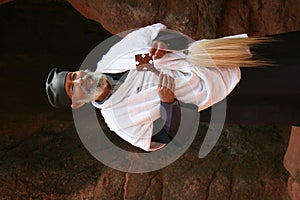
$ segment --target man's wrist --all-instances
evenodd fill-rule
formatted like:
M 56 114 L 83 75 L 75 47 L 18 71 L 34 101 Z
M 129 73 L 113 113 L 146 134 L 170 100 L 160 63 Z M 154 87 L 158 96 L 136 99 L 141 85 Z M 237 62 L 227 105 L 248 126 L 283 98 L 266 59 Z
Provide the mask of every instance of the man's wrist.
M 168 42 L 157 39 L 156 40 L 156 41 L 161 43 L 166 46 L 166 49 L 169 50 L 170 46 L 170 44 Z
M 171 102 L 169 102 L 161 101 L 161 104 L 172 105 L 179 105 L 179 103 L 177 99 L 175 99 Z

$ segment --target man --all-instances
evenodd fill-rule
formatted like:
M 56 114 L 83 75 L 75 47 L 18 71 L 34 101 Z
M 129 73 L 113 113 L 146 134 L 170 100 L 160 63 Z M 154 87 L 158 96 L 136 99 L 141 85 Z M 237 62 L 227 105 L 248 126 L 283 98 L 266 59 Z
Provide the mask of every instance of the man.
M 53 106 L 70 105 L 74 109 L 79 108 L 88 102 L 92 102 L 94 106 L 100 109 L 103 116 L 110 129 L 122 138 L 130 143 L 147 151 L 151 151 L 151 141 L 153 142 L 158 135 L 163 135 L 163 142 L 166 143 L 171 139 L 178 126 L 178 120 L 179 107 L 177 99 L 180 101 L 193 104 L 197 106 L 199 111 L 207 108 L 225 98 L 233 89 L 240 80 L 240 72 L 239 68 L 200 68 L 191 64 L 185 60 L 186 56 L 183 52 L 174 52 L 174 50 L 185 49 L 188 44 L 188 40 L 180 35 L 164 33 L 166 28 L 163 24 L 156 24 L 136 30 L 130 33 L 119 42 L 112 47 L 109 51 L 98 63 L 95 73 L 83 71 L 68 72 L 55 69 L 50 72 L 46 84 L 47 94 L 50 102 Z M 153 59 L 154 65 L 146 66 L 146 71 L 137 71 L 135 56 L 147 54 L 148 52 Z M 165 134 L 157 134 L 153 136 L 153 123 L 163 115 L 166 115 L 166 122 L 162 130 Z M 168 53 L 169 50 L 174 53 Z
M 130 33 L 108 51 L 98 63 L 96 71 L 92 73 L 83 71 L 69 72 L 53 70 L 49 74 L 46 85 L 47 92 L 50 103 L 54 106 L 69 105 L 74 109 L 78 108 L 89 102 L 99 109 L 110 129 L 122 138 L 130 143 L 147 151 L 151 151 L 151 142 L 155 141 L 155 136 L 160 135 L 163 139 L 156 139 L 160 142 L 168 143 L 176 131 L 178 124 L 178 100 L 182 102 L 195 105 L 198 111 L 204 110 L 224 99 L 235 87 L 241 78 L 241 70 L 237 67 L 228 67 L 222 68 L 197 66 L 187 61 L 187 55 L 182 51 L 173 51 L 179 49 L 175 44 L 180 43 L 179 47 L 186 48 L 187 40 L 179 39 L 184 37 L 173 34 L 165 34 L 165 25 L 155 24 L 137 30 Z M 240 102 L 263 102 L 270 99 L 282 105 L 290 102 L 281 100 L 290 92 L 294 107 L 288 107 L 287 112 L 298 106 L 300 79 L 296 77 L 299 71 L 298 62 L 291 62 L 297 53 L 296 49 L 291 48 L 291 52 L 283 48 L 289 46 L 297 37 L 299 33 L 286 34 L 273 37 L 283 41 L 270 45 L 254 47 L 250 50 L 271 59 L 277 59 L 280 66 L 260 69 L 242 69 L 244 78 L 236 91 L 228 99 L 229 105 L 236 100 Z M 139 71 L 135 59 L 137 55 L 145 55 L 150 52 L 155 64 L 146 66 L 146 70 Z M 161 132 L 153 136 L 154 122 L 165 115 L 166 122 Z M 241 119 L 252 111 L 246 106 L 246 111 L 240 112 L 235 112 L 235 119 Z M 286 118 L 288 123 L 299 123 L 299 114 L 281 118 Z M 238 35 L 234 37 L 247 37 L 244 35 Z M 278 50 L 278 54 L 272 52 Z M 275 115 L 269 115 L 269 119 Z M 267 108 L 258 106 L 258 108 Z

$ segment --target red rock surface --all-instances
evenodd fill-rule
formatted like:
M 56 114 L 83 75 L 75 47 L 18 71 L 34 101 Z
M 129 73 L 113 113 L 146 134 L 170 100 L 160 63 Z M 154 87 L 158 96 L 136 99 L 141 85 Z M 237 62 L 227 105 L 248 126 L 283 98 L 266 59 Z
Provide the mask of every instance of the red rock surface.
M 263 0 L 225 0 L 227 1 L 219 0 L 212 1 L 206 0 L 202 1 L 184 0 L 169 0 L 159 1 L 139 0 L 139 1 L 125 0 L 66 0 L 70 3 L 82 14 L 89 19 L 95 20 L 100 23 L 110 32 L 115 34 L 129 29 L 136 28 L 149 24 L 157 22 L 161 22 L 167 25 L 171 29 L 182 32 L 196 39 L 205 37 L 207 38 L 244 32 L 246 32 L 251 35 L 261 35 L 279 33 L 287 31 L 298 30 L 300 27 L 299 0 L 288 0 L 284 1 L 270 0 L 267 1 Z
M 288 175 L 282 164 L 282 159 L 286 146 L 285 137 L 289 132 L 283 131 L 274 126 L 250 127 L 226 126 L 216 146 L 210 154 L 202 159 L 197 158 L 207 127 L 200 126 L 197 136 L 189 150 L 175 162 L 168 166 L 156 172 L 132 174 L 118 171 L 105 166 L 90 155 L 84 147 L 76 134 L 76 130 L 72 121 L 46 120 L 40 124 L 40 128 L 31 136 L 13 146 L 8 144 L 0 137 L 0 155 L 0 199 L 38 199 L 147 199 L 151 200 L 164 199 L 184 200 L 199 199 L 223 200 L 228 199 L 238 200 L 245 199 L 287 199 L 287 192 L 286 185 L 288 181 Z M 131 146 L 119 140 L 118 142 L 124 148 L 134 150 Z M 56 128 L 59 124 L 62 128 Z
M 251 35 L 262 35 L 286 32 L 286 31 L 300 30 L 299 0 L 293 0 L 280 1 L 272 0 L 267 1 L 261 0 L 249 0 L 243 1 L 227 0 L 229 1 L 217 0 L 213 2 L 208 0 L 197 2 L 190 0 L 175 0 L 155 1 L 141 0 L 137 1 L 127 0 L 66 0 L 86 18 L 93 20 L 102 24 L 105 29 L 114 34 L 131 29 L 136 28 L 157 22 L 165 23 L 171 29 L 182 32 L 196 39 L 205 37 L 207 38 L 238 33 L 245 32 Z M 13 0 L 0 0 L 0 5 L 11 1 Z
M 289 143 L 284 159 L 284 165 L 290 174 L 291 175 L 288 181 L 288 190 L 290 197 L 294 200 L 296 200 L 300 199 L 300 127 L 297 127 L 293 126 L 291 132 Z
M 7 3 L 13 0 L 0 0 L 0 5 Z

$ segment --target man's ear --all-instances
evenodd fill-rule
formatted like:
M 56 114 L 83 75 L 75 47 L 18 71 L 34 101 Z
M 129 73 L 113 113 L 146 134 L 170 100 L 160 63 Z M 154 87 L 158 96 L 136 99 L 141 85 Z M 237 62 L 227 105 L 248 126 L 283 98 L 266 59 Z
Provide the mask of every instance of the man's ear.
M 76 109 L 81 107 L 86 103 L 82 102 L 80 103 L 72 103 L 71 106 L 72 109 Z

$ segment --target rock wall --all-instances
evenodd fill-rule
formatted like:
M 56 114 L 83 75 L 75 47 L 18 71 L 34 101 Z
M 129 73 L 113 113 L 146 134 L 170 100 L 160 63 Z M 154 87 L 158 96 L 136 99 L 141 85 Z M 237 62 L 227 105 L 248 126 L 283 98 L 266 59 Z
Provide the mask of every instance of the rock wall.
M 7 3 L 13 0 L 0 0 L 0 5 Z
M 264 35 L 296 30 L 300 28 L 299 0 L 288 0 L 284 1 L 272 0 L 216 0 L 212 1 L 208 0 L 197 1 L 193 0 L 170 0 L 156 1 L 142 0 L 137 1 L 131 0 L 66 0 L 71 4 L 82 14 L 89 19 L 94 20 L 102 24 L 104 28 L 110 32 L 115 34 L 129 29 L 136 28 L 152 23 L 159 22 L 166 24 L 171 29 L 179 31 L 184 33 L 195 39 L 204 38 L 208 38 L 239 33 L 246 32 L 250 35 Z
M 208 126 L 201 125 L 195 140 L 187 152 L 176 161 L 163 169 L 148 173 L 136 174 L 121 172 L 105 166 L 90 155 L 85 148 L 76 133 L 76 129 L 72 121 L 65 121 L 50 119 L 46 116 L 41 116 L 43 121 L 33 135 L 13 146 L 1 138 L 0 153 L 0 199 L 93 199 L 98 200 L 122 199 L 126 200 L 145 199 L 149 200 L 166 199 L 178 200 L 205 199 L 213 200 L 270 199 L 287 199 L 287 192 L 286 185 L 289 175 L 283 167 L 282 162 L 287 143 L 286 138 L 290 131 L 274 126 L 251 127 L 243 126 L 226 126 L 217 144 L 209 155 L 202 159 L 198 158 L 199 150 Z M 124 149 L 135 150 L 127 143 L 115 138 L 113 139 Z
M 194 39 L 207 38 L 212 38 L 227 35 L 246 32 L 250 35 L 260 36 L 298 30 L 300 29 L 299 1 L 295 0 L 278 1 L 276 0 L 244 0 L 246 1 L 238 0 L 216 0 L 212 1 L 208 0 L 199 1 L 189 0 L 170 0 L 156 1 L 140 0 L 139 1 L 129 0 L 67 0 L 70 4 L 84 16 L 89 19 L 99 22 L 105 29 L 114 34 L 131 29 L 158 22 L 166 24 L 168 28 L 182 32 Z M 0 5 L 11 1 L 13 0 L 0 0 Z
M 290 174 L 290 176 L 288 182 L 288 192 L 290 196 L 293 200 L 299 200 L 300 198 L 300 145 L 299 147 L 300 141 L 300 127 L 293 126 L 291 132 L 289 143 L 284 159 L 284 165 Z

